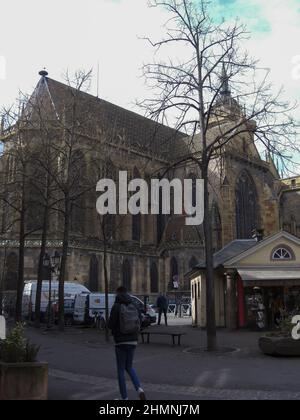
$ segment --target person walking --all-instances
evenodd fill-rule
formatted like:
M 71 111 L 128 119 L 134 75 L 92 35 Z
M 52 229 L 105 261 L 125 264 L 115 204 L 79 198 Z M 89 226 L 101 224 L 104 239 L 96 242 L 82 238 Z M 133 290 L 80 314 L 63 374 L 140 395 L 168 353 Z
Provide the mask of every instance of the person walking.
M 163 294 L 161 293 L 157 300 L 158 314 L 158 326 L 159 324 L 160 326 L 162 313 L 164 314 L 165 325 L 168 326 L 167 317 L 168 305 L 168 301 L 167 297 Z
M 133 365 L 134 354 L 137 346 L 139 333 L 141 324 L 141 315 L 137 307 L 128 293 L 125 287 L 119 287 L 116 291 L 116 299 L 111 311 L 110 317 L 108 322 L 108 326 L 112 331 L 115 343 L 115 350 L 117 365 L 119 388 L 121 396 L 123 400 L 128 400 L 125 376 L 125 371 L 128 374 L 138 394 L 140 400 L 147 400 L 144 391 L 141 386 L 139 379 Z

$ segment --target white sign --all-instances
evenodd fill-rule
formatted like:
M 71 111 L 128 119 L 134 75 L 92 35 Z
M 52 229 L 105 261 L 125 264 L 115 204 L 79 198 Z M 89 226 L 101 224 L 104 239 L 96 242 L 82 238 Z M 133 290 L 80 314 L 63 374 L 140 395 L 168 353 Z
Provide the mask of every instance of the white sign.
M 299 315 L 292 317 L 292 324 L 296 326 L 292 329 L 292 338 L 295 340 L 299 340 L 300 338 L 300 315 Z
M 173 278 L 173 285 L 174 289 L 178 289 L 179 287 L 179 275 L 174 275 Z
M 6 322 L 4 316 L 0 316 L 0 339 L 5 340 L 6 338 Z

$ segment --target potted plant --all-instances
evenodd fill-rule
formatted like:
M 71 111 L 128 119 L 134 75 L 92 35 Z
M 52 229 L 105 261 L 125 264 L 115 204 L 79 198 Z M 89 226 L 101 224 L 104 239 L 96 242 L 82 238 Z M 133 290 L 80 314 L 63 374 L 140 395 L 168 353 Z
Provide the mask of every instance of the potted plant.
M 31 343 L 25 338 L 24 329 L 24 325 L 19 323 L 8 334 L 6 339 L 0 341 L 0 400 L 43 400 L 47 399 L 48 389 L 48 363 L 37 362 L 37 356 L 39 351 L 39 347 Z
M 264 336 L 259 338 L 259 346 L 262 352 L 267 355 L 276 356 L 295 357 L 300 356 L 300 340 L 296 340 L 292 338 L 291 334 L 292 328 L 292 316 L 286 316 L 280 323 L 278 329 L 274 331 L 268 333 Z

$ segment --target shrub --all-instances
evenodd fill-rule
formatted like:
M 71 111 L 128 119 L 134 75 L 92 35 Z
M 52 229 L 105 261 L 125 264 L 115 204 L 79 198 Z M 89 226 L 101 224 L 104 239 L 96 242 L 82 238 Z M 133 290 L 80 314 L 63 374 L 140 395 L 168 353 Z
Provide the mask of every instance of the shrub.
M 5 362 L 10 363 L 35 362 L 39 351 L 40 347 L 33 344 L 25 338 L 24 330 L 24 326 L 22 323 L 18 323 L 8 334 L 6 340 L 2 340 L 0 343 L 0 359 Z

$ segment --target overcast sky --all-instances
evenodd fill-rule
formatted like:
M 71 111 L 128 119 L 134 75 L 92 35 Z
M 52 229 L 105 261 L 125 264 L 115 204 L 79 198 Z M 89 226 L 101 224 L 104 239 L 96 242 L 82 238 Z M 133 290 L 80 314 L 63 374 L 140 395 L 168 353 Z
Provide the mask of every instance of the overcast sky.
M 167 18 L 165 11 L 147 8 L 147 0 L 54 0 L 47 2 L 36 0 L 0 0 L 1 12 L 0 37 L 0 106 L 12 103 L 17 95 L 19 89 L 27 93 L 32 91 L 38 80 L 38 71 L 46 66 L 50 77 L 61 80 L 64 72 L 68 70 L 97 68 L 98 60 L 100 67 L 100 97 L 132 110 L 136 98 L 144 98 L 145 90 L 140 74 L 140 69 L 143 63 L 151 61 L 153 51 L 140 37 L 148 35 L 158 38 L 162 32 L 162 24 Z M 290 99 L 300 99 L 300 0 L 213 0 L 214 15 L 228 19 L 238 16 L 247 23 L 253 35 L 248 47 L 253 56 L 261 59 L 262 65 L 271 69 L 271 77 L 277 85 L 283 84 Z M 96 94 L 96 82 L 90 92 Z M 300 120 L 300 110 L 297 114 Z

